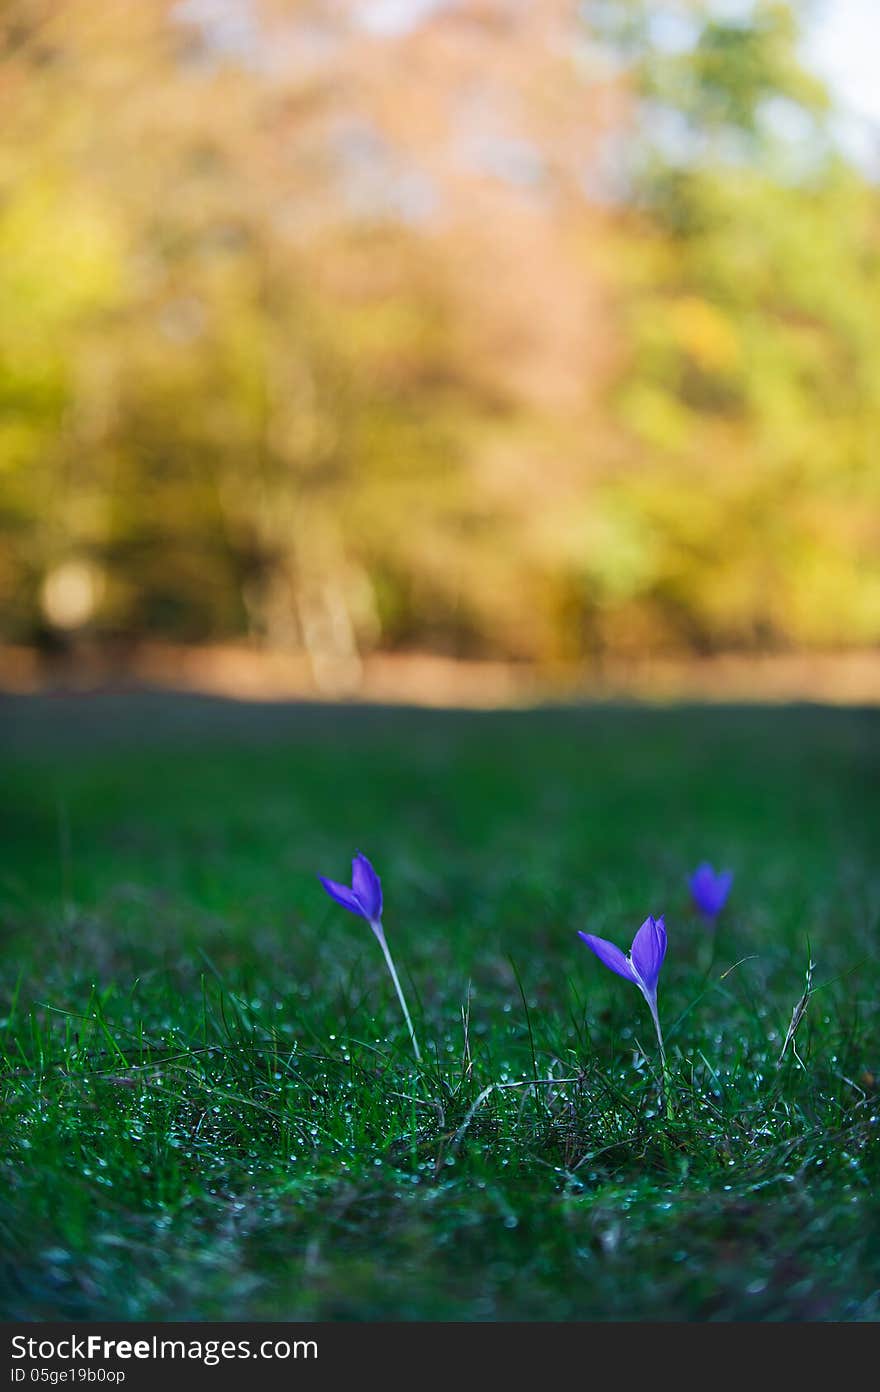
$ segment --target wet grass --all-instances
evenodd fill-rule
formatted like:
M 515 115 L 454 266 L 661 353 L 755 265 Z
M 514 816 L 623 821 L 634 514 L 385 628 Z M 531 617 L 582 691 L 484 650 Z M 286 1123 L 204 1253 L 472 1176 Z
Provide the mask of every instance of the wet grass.
M 5 1318 L 871 1320 L 880 1316 L 878 928 L 878 715 L 822 710 L 597 710 L 507 715 L 238 708 L 211 703 L 106 697 L 82 703 L 3 703 L 0 847 L 0 1288 Z M 664 1114 L 649 1015 L 636 989 L 606 972 L 575 936 L 582 927 L 627 944 L 645 914 L 665 912 L 670 945 L 659 994 L 672 1071 L 673 1115 Z M 325 898 L 316 873 L 345 879 L 354 849 L 367 851 L 384 879 L 387 933 L 409 996 L 425 1058 L 417 1068 L 379 950 L 368 928 Z M 703 857 L 737 872 L 732 898 L 714 933 L 689 911 L 684 875 Z M 792 1050 L 776 1065 L 812 952 L 815 988 Z

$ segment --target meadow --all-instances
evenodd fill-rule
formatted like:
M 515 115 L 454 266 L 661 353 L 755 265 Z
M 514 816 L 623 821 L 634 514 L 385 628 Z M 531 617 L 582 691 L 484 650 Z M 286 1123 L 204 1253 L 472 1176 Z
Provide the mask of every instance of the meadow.
M 880 1317 L 878 957 L 880 715 L 859 709 L 615 706 L 486 714 L 319 706 L 250 706 L 157 694 L 1 701 L 0 916 L 0 1308 L 5 1319 L 96 1319 L 868 1321 Z M 651 1018 L 637 989 L 607 971 L 576 936 L 583 929 L 627 947 L 646 915 L 665 914 L 669 945 L 658 989 L 669 1063 L 669 1108 L 665 1110 Z M 354 851 L 365 851 L 383 880 L 386 930 L 424 1054 L 418 1066 L 380 952 L 367 925 L 329 900 L 317 876 L 346 881 Z M 714 928 L 693 912 L 686 877 L 702 859 L 734 870 L 733 890 Z M 814 987 L 792 1049 L 780 1052 L 812 959 Z

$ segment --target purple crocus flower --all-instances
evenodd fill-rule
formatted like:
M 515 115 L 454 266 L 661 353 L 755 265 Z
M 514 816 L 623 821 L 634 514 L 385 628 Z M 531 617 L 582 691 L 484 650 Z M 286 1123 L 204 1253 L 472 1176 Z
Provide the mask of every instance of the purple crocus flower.
M 367 857 L 358 851 L 352 861 L 352 882 L 350 887 L 322 876 L 318 877 L 325 890 L 335 902 L 368 922 L 380 945 L 404 1015 L 416 1060 L 420 1062 L 421 1056 L 411 1019 L 396 969 L 386 940 L 382 921 L 383 907 L 383 898 L 380 878 Z
M 620 976 L 634 983 L 642 993 L 649 1007 L 657 1034 L 661 1057 L 665 1070 L 665 1052 L 657 1005 L 657 990 L 659 975 L 667 951 L 667 937 L 663 916 L 656 918 L 649 916 L 640 927 L 633 940 L 630 952 L 626 954 L 614 944 L 597 936 L 580 931 L 578 934 L 604 965 Z
M 733 872 L 729 870 L 721 871 L 716 873 L 710 864 L 702 862 L 689 878 L 688 882 L 695 907 L 706 918 L 711 920 L 717 917 L 726 902 L 733 880 Z
M 380 879 L 367 857 L 358 851 L 352 862 L 352 884 L 350 888 L 320 875 L 319 880 L 330 897 L 343 907 L 366 920 L 378 937 L 382 932 L 382 919 L 383 899 Z

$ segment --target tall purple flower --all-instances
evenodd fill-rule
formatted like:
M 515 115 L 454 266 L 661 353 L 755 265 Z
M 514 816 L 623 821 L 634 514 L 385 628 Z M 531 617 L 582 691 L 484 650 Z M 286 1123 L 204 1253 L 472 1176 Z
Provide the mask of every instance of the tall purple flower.
M 322 876 L 318 877 L 325 890 L 335 902 L 368 922 L 380 945 L 400 1003 L 409 1033 L 416 1060 L 421 1062 L 421 1055 L 408 1009 L 398 975 L 386 940 L 382 921 L 383 907 L 383 898 L 380 878 L 367 857 L 358 851 L 352 861 L 352 882 L 350 887 Z
M 649 1007 L 656 1030 L 664 1071 L 666 1066 L 664 1042 L 660 1025 L 657 1003 L 657 991 L 659 976 L 667 950 L 667 937 L 663 916 L 656 918 L 649 916 L 640 927 L 633 940 L 630 951 L 626 954 L 618 947 L 609 941 L 581 931 L 578 934 L 604 965 L 620 976 L 634 983 L 642 993 Z
M 703 861 L 690 876 L 688 881 L 695 908 L 707 919 L 714 920 L 720 912 L 726 902 L 733 880 L 733 872 L 729 870 L 716 872 L 709 863 Z

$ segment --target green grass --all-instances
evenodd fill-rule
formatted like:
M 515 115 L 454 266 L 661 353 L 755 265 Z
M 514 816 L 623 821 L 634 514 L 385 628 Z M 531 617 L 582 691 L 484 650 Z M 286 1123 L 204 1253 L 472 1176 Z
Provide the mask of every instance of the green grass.
M 878 917 L 878 714 L 819 710 L 604 709 L 505 715 L 255 708 L 151 697 L 2 705 L 3 803 L 0 830 L 0 1128 L 0 1287 L 5 1318 L 874 1320 L 880 1315 Z M 670 944 L 659 995 L 673 1078 L 674 1115 L 663 1115 L 650 1015 L 636 989 L 605 971 L 575 936 L 584 927 L 626 945 L 646 914 L 665 912 Z M 418 1070 L 378 947 L 367 926 L 329 902 L 316 874 L 344 879 L 355 848 L 367 852 L 384 879 L 387 930 L 426 1058 Z M 714 938 L 689 911 L 684 875 L 700 858 L 735 868 L 735 887 Z M 795 1058 L 775 1066 L 811 953 L 818 967 Z

